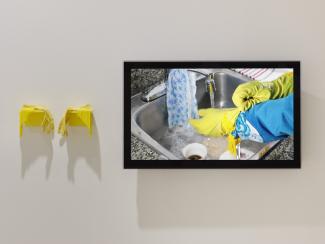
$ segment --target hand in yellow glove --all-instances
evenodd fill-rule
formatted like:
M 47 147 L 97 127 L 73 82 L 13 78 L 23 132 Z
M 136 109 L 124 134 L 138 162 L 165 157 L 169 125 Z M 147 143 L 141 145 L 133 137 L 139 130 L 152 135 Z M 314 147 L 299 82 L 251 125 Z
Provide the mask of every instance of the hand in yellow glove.
M 282 98 L 287 96 L 293 92 L 293 72 L 289 72 L 284 74 L 277 79 L 273 81 L 269 82 L 251 81 L 240 85 L 236 88 L 232 97 L 233 102 L 241 111 L 245 111 L 251 108 L 253 105 L 272 99 Z
M 195 129 L 198 133 L 207 136 L 211 136 L 215 137 L 228 135 L 228 149 L 232 154 L 236 155 L 236 145 L 240 142 L 240 138 L 236 139 L 230 134 L 235 128 L 235 123 L 240 111 L 238 108 L 224 109 L 208 108 L 210 109 L 199 109 L 199 115 L 203 118 L 197 119 L 190 119 L 189 122 Z
M 190 119 L 189 122 L 194 128 L 198 133 L 207 136 L 214 136 L 214 137 L 227 135 L 234 130 L 235 126 L 235 122 L 240 111 L 239 109 L 235 108 L 227 109 L 223 109 L 209 108 L 207 109 L 199 109 L 199 115 L 203 118 L 197 119 Z

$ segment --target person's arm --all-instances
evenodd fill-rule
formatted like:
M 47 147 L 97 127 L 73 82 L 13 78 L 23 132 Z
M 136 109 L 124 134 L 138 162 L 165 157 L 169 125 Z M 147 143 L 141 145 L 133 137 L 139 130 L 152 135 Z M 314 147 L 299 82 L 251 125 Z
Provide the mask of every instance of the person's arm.
M 244 112 L 242 112 L 238 109 L 217 109 L 213 108 L 200 110 L 199 113 L 202 117 L 199 119 L 189 120 L 190 124 L 194 127 L 197 132 L 206 136 L 223 136 L 228 135 L 228 149 L 231 153 L 236 154 L 236 145 L 242 140 L 250 140 L 260 142 L 267 142 L 282 139 L 293 134 L 293 94 L 292 94 L 284 98 L 274 100 L 270 100 L 256 105 Z
M 288 136 L 293 135 L 293 94 L 288 95 L 290 96 L 274 100 L 270 100 L 256 105 L 251 108 L 251 109 L 241 113 L 238 117 L 236 121 L 235 131 L 233 133 L 234 137 L 239 137 L 242 139 L 247 139 L 260 142 L 268 142 L 284 138 Z

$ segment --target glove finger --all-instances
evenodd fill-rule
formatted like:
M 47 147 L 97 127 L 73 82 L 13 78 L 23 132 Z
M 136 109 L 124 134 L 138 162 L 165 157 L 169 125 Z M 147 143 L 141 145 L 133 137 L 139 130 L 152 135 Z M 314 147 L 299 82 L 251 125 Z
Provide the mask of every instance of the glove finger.
M 208 112 L 207 110 L 209 109 L 199 109 L 198 113 L 200 117 L 204 117 Z
M 207 136 L 210 135 L 212 130 L 214 129 L 215 125 L 212 120 L 201 118 L 203 119 L 191 119 L 189 120 L 189 124 L 200 134 Z
M 199 112 L 200 117 L 204 117 L 209 114 L 212 113 L 214 113 L 217 109 L 212 108 L 208 108 L 206 109 L 199 109 L 198 114 Z
M 188 121 L 191 126 L 199 133 L 201 132 L 203 124 L 202 121 L 202 119 L 189 119 Z
M 227 138 L 228 142 L 228 149 L 230 152 L 232 154 L 236 156 L 237 154 L 236 146 L 240 143 L 240 138 L 234 138 L 234 136 L 230 134 L 230 136 L 229 134 Z

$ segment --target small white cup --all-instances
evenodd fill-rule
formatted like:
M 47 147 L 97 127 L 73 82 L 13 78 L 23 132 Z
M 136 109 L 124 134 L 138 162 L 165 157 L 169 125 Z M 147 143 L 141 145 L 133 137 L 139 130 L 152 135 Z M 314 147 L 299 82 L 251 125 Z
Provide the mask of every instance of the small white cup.
M 186 145 L 182 150 L 183 155 L 186 159 L 191 160 L 203 160 L 206 158 L 207 154 L 207 148 L 203 144 L 197 143 L 193 143 Z

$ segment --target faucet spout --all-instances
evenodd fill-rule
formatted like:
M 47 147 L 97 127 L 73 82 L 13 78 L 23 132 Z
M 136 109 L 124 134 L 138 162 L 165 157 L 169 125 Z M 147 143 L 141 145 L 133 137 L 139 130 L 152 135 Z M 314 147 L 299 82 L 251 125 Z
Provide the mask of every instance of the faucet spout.
M 191 69 L 188 69 L 189 72 L 191 72 L 195 73 L 200 74 L 208 78 L 211 74 L 204 73 L 200 71 Z
M 189 72 L 193 72 L 204 76 L 207 78 L 205 80 L 206 92 L 209 93 L 210 98 L 211 108 L 215 107 L 215 100 L 214 102 L 215 97 L 216 85 L 215 86 L 214 74 L 212 73 L 204 73 L 200 71 L 191 69 L 188 69 Z

